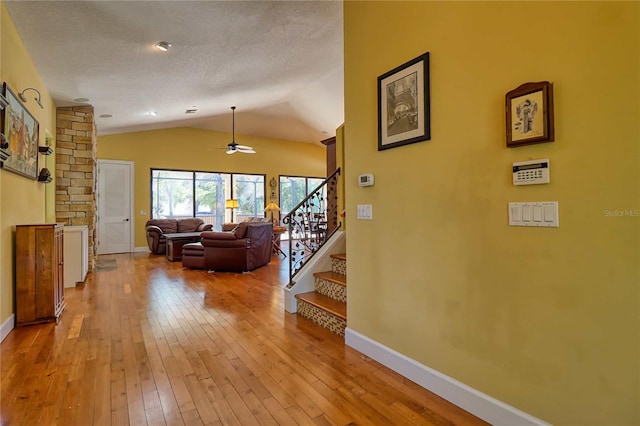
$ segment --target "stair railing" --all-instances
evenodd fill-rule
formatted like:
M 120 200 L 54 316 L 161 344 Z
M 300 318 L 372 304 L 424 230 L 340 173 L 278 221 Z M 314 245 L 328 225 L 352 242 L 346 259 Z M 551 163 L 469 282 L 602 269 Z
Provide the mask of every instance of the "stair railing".
M 340 172 L 340 167 L 332 175 L 328 177 L 315 189 L 283 218 L 283 224 L 288 227 L 289 245 L 289 282 L 287 287 L 291 288 L 294 284 L 293 278 L 302 268 L 341 226 L 338 222 L 338 201 L 337 197 L 338 179 Z

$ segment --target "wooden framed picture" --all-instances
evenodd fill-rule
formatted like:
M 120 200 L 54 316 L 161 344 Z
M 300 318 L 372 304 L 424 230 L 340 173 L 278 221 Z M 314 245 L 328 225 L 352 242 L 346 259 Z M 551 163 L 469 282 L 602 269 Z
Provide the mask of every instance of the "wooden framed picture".
M 10 89 L 5 82 L 3 85 L 3 94 L 7 100 L 8 104 L 2 112 L 1 125 L 6 139 L 9 145 L 7 149 L 12 155 L 4 162 L 3 169 L 7 170 L 32 179 L 36 180 L 38 176 L 39 124 Z
M 418 142 L 430 139 L 429 71 L 429 51 L 418 57 L 409 61 L 378 77 L 378 151 Z
M 554 141 L 553 85 L 549 82 L 526 83 L 507 93 L 505 98 L 506 114 L 506 141 L 507 147 L 515 147 L 532 144 L 550 142 Z

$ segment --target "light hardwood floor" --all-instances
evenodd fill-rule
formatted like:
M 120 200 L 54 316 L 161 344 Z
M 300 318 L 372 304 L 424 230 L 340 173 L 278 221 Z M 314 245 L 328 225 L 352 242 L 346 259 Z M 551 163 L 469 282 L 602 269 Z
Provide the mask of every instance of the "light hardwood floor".
M 0 346 L 0 418 L 2 425 L 244 425 L 473 425 L 485 423 L 345 345 L 343 339 L 303 318 L 284 312 L 281 287 L 285 284 L 287 263 L 274 257 L 271 264 L 250 273 L 242 274 L 184 270 L 179 262 L 170 263 L 162 256 L 143 254 L 99 256 L 97 271 L 89 274 L 85 283 L 65 291 L 67 307 L 59 323 L 15 328 Z

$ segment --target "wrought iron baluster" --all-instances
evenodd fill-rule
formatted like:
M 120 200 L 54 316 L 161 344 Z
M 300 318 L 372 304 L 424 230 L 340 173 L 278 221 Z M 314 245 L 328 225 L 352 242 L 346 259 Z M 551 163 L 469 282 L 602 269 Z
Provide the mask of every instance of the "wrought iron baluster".
M 288 257 L 289 261 L 289 282 L 287 287 L 291 288 L 294 283 L 293 279 L 300 270 L 324 244 L 339 227 L 337 219 L 337 184 L 341 169 L 337 169 L 333 174 L 326 179 L 283 218 L 283 222 L 288 228 L 290 253 Z

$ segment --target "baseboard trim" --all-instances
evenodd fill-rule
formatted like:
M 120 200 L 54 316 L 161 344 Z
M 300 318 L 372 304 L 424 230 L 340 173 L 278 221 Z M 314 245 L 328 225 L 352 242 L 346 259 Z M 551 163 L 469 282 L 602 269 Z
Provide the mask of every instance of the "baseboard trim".
M 345 344 L 357 350 L 421 386 L 495 426 L 530 425 L 550 425 L 545 422 L 466 385 L 459 381 L 422 364 L 371 339 L 347 327 L 345 331 Z
M 2 342 L 8 335 L 13 329 L 15 325 L 15 314 L 11 314 L 11 315 L 0 327 L 0 342 Z
M 145 252 L 150 253 L 150 252 L 149 248 L 145 246 L 140 246 L 142 247 L 136 247 L 134 248 L 134 252 Z

